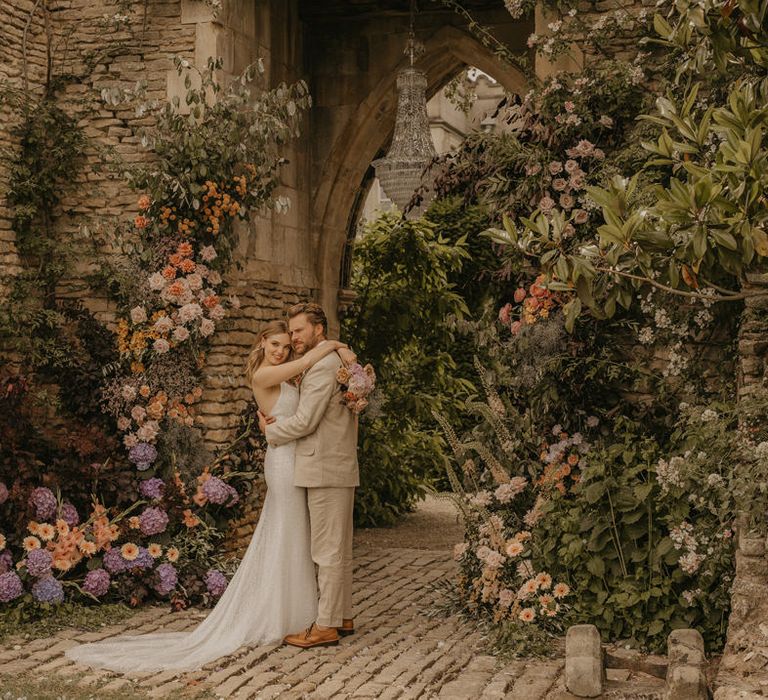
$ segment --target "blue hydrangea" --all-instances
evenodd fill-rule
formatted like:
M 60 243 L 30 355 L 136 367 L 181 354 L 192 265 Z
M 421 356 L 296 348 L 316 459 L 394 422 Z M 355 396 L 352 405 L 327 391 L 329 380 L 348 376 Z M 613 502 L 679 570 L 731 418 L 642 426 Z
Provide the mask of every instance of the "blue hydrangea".
M 23 594 L 24 591 L 22 582 L 18 575 L 13 571 L 9 571 L 0 575 L 0 602 L 9 602 Z
M 32 595 L 38 602 L 47 603 L 61 603 L 64 599 L 64 594 L 63 587 L 60 581 L 50 575 L 39 579 L 32 587 Z

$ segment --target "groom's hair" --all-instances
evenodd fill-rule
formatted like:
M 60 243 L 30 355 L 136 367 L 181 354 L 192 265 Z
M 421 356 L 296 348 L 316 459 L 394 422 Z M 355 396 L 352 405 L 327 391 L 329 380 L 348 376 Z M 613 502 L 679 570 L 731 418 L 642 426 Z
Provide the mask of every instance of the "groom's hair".
M 327 335 L 328 329 L 328 323 L 326 315 L 324 311 L 320 305 L 312 302 L 304 302 L 293 305 L 287 310 L 287 318 L 290 319 L 301 314 L 305 314 L 312 325 L 321 324 L 323 328 L 323 333 Z

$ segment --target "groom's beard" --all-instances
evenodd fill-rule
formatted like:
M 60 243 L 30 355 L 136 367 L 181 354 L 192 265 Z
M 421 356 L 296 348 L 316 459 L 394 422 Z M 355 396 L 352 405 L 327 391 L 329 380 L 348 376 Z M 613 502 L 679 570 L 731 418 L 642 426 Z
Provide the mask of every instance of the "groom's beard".
M 316 347 L 319 343 L 327 339 L 324 337 L 314 337 L 309 339 L 309 340 L 302 344 L 301 349 L 297 348 L 294 344 L 294 352 L 299 358 L 305 354 Z

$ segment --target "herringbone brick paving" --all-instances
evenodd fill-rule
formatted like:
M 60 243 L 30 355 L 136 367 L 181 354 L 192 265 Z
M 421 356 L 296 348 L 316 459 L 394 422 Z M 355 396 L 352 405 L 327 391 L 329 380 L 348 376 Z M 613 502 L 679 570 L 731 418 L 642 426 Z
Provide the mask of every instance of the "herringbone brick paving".
M 145 692 L 148 698 L 200 697 L 250 699 L 316 699 L 379 698 L 388 699 L 439 698 L 449 700 L 503 700 L 566 700 L 569 696 L 563 689 L 563 659 L 533 659 L 502 662 L 490 654 L 475 626 L 452 618 L 431 617 L 426 614 L 438 594 L 430 584 L 454 573 L 449 545 L 461 535 L 448 507 L 431 500 L 401 528 L 363 533 L 357 539 L 354 599 L 357 634 L 343 639 L 338 646 L 307 650 L 277 645 L 241 649 L 196 671 L 121 675 L 76 665 L 63 655 L 65 649 L 79 642 L 94 641 L 120 634 L 189 629 L 200 623 L 208 611 L 190 610 L 174 613 L 163 607 L 146 608 L 128 620 L 92 633 L 68 628 L 49 638 L 0 647 L 0 671 L 5 674 L 44 673 L 78 677 L 76 684 L 98 699 L 99 692 L 128 690 Z M 657 697 L 658 685 L 645 688 L 638 685 L 633 693 L 619 691 L 611 697 Z M 392 546 L 398 537 L 407 547 Z M 414 533 L 414 524 L 422 529 Z

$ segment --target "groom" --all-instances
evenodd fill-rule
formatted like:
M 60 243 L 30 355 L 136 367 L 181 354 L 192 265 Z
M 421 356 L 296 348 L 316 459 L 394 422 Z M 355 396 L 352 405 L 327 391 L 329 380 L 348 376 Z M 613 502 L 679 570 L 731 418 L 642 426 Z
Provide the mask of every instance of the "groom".
M 260 413 L 260 424 L 269 444 L 275 447 L 296 440 L 294 484 L 306 488 L 310 519 L 312 560 L 318 565 L 319 602 L 317 620 L 305 631 L 287 636 L 284 642 L 301 648 L 337 644 L 341 635 L 353 634 L 354 630 L 352 615 L 352 545 L 354 492 L 359 483 L 357 455 L 357 427 L 354 415 L 341 401 L 340 386 L 335 375 L 342 363 L 337 353 L 331 353 L 308 370 L 301 381 L 299 406 L 294 416 L 270 424 Z M 300 303 L 290 308 L 287 315 L 292 345 L 297 354 L 302 355 L 327 339 L 327 319 L 322 307 L 313 303 Z

